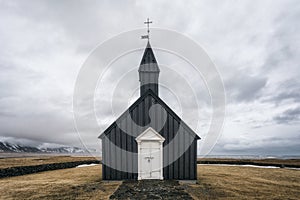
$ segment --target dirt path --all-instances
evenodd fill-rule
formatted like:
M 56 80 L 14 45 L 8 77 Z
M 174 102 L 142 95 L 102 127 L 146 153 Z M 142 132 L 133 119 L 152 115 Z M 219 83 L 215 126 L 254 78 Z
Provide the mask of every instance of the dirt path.
M 178 182 L 179 181 L 155 180 L 144 180 L 140 181 L 124 181 L 120 187 L 116 190 L 114 194 L 110 196 L 110 199 L 135 199 L 139 200 L 150 199 L 170 199 L 174 200 L 179 199 L 192 199 L 191 197 Z

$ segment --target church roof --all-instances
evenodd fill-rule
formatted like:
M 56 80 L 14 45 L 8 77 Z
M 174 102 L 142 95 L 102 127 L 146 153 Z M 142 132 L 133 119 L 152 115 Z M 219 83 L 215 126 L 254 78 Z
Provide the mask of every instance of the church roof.
M 147 92 L 146 92 L 135 101 L 119 118 L 114 122 L 104 131 L 100 134 L 98 138 L 102 138 L 104 134 L 108 134 L 109 133 L 111 129 L 115 128 L 117 125 L 117 123 L 119 123 L 124 119 L 138 106 L 147 98 L 151 97 L 152 98 L 165 109 L 167 113 L 173 117 L 173 118 L 179 122 L 182 127 L 196 139 L 201 139 L 182 119 L 161 99 L 151 90 L 147 90 Z
M 148 42 L 144 52 L 140 65 L 139 70 L 139 72 L 158 72 L 160 71 L 154 54 L 149 41 Z

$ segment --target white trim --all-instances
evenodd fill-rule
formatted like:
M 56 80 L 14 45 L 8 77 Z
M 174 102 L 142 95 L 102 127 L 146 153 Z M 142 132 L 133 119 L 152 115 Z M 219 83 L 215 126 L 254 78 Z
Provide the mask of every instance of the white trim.
M 156 141 L 160 141 L 164 142 L 165 140 L 165 138 L 163 137 L 151 127 L 148 128 L 138 136 L 135 140 L 139 143 L 139 142 L 147 140 L 148 141 L 152 140 L 153 142 L 153 140 Z M 149 131 L 153 132 L 158 138 L 154 138 L 150 139 L 143 138 L 143 136 L 145 136 Z

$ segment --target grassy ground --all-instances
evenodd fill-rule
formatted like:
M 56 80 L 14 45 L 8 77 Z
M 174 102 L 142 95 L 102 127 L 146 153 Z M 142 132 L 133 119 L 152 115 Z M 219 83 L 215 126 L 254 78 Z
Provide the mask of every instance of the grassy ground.
M 28 175 L 0 179 L 0 199 L 108 199 L 111 194 L 116 190 L 120 183 L 121 182 L 101 182 L 102 179 L 101 174 L 101 165 L 96 166 L 91 166 L 87 167 L 57 170 L 51 171 Z
M 70 162 L 79 161 L 91 160 L 95 160 L 95 158 L 93 157 L 80 157 L 62 156 L 41 156 L 37 157 L 33 157 L 17 158 L 1 158 L 0 161 L 0 169 L 3 168 L 13 167 L 22 166 L 28 166 L 45 164 L 56 163 Z
M 208 162 L 216 164 L 215 163 L 223 164 L 221 163 L 236 164 L 243 164 L 244 162 L 254 164 L 277 165 L 287 166 L 285 165 L 292 167 L 300 166 L 300 159 L 239 159 L 221 158 L 199 158 L 197 159 L 198 163 L 208 163 Z
M 225 166 L 198 165 L 198 184 L 194 185 L 190 185 L 186 187 L 187 191 L 196 199 L 299 199 L 300 195 L 300 170 L 284 169 L 271 169 L 247 167 Z
M 198 184 L 192 185 L 185 185 L 186 190 L 196 199 L 299 199 L 300 193 L 300 170 L 284 169 L 271 169 L 247 167 L 231 166 L 198 165 Z M 27 175 L 0 179 L 0 199 L 108 199 L 111 194 L 116 190 L 121 182 L 102 182 L 101 171 L 101 165 L 86 167 L 57 170 Z M 36 157 L 30 158 L 0 159 L 0 167 L 4 168 L 13 166 L 32 165 L 59 162 L 66 162 L 91 158 L 65 157 Z M 274 159 L 274 163 L 283 162 L 280 160 L 277 162 Z M 293 161 L 283 161 L 287 163 Z

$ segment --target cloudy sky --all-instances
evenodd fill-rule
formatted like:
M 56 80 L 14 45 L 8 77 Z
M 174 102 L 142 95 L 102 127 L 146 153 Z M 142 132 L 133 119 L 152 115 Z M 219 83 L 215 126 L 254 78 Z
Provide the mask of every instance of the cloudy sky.
M 211 154 L 250 154 L 265 155 L 300 154 L 300 22 L 300 3 L 296 0 L 269 1 L 265 0 L 226 1 L 112 1 L 63 1 L 49 0 L 31 1 L 0 0 L 0 136 L 26 139 L 42 142 L 82 146 L 74 123 L 72 101 L 75 82 L 82 65 L 97 46 L 107 40 L 123 32 L 143 28 L 145 19 L 149 16 L 153 22 L 152 27 L 174 30 L 191 38 L 203 48 L 217 67 L 224 82 L 226 93 L 226 117 L 221 136 Z M 208 129 L 211 115 L 211 106 L 209 102 L 209 94 L 202 79 L 196 77 L 192 86 L 184 86 L 185 75 L 179 78 L 178 74 L 185 74 L 193 79 L 193 73 L 189 72 L 189 65 L 178 58 L 163 52 L 155 51 L 156 57 L 161 67 L 160 80 L 168 87 L 160 89 L 161 98 L 204 138 Z M 117 60 L 110 68 L 109 73 L 104 76 L 102 85 L 96 91 L 95 111 L 98 117 L 99 133 L 79 133 L 88 147 L 97 148 L 99 144 L 96 138 L 102 131 L 138 97 L 138 77 L 137 70 L 143 51 L 137 51 Z M 187 98 L 185 87 L 195 89 L 199 99 Z M 132 43 L 143 43 L 139 37 Z M 119 77 L 118 82 L 110 77 Z M 184 110 L 191 114 L 185 117 Z M 110 104 L 113 104 L 113 113 L 111 109 Z M 115 99 L 111 103 L 111 95 Z

